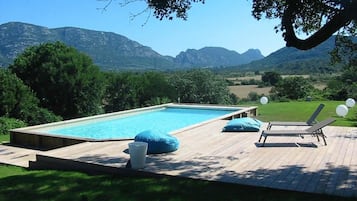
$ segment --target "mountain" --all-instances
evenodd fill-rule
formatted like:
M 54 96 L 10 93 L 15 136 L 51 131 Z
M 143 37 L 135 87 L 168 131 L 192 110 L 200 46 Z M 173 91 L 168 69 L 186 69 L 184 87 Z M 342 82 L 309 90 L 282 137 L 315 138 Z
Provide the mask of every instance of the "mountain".
M 45 27 L 29 24 L 17 22 L 12 22 L 0 25 L 0 67 L 8 66 L 18 54 L 22 53 L 25 48 L 47 42 L 60 41 L 75 48 L 91 57 L 94 63 L 104 70 L 139 70 L 158 69 L 162 70 L 192 68 L 209 67 L 213 68 L 217 67 L 224 70 L 269 71 L 273 70 L 283 73 L 287 72 L 292 73 L 305 73 L 316 72 L 320 73 L 337 71 L 339 68 L 330 65 L 330 59 L 329 52 L 335 47 L 335 37 L 333 36 L 323 43 L 316 47 L 306 51 L 299 50 L 295 48 L 287 47 L 282 48 L 264 58 L 259 50 L 255 49 L 251 49 L 241 54 L 221 47 L 205 47 L 199 50 L 191 49 L 182 52 L 175 57 L 163 56 L 150 48 L 128 38 L 124 36 L 110 32 L 96 31 L 72 27 L 67 27 L 50 29 Z
M 234 51 L 219 47 L 205 47 L 198 50 L 193 49 L 189 49 L 184 52 L 182 52 L 174 58 L 174 62 L 181 66 L 188 67 L 211 67 L 230 66 L 244 64 L 248 63 L 252 61 L 257 60 L 264 58 L 260 51 L 256 49 L 251 49 L 244 53 L 240 54 Z
M 330 57 L 329 52 L 331 52 L 335 46 L 335 36 L 333 36 L 321 44 L 314 48 L 305 51 L 301 50 L 291 47 L 285 47 L 278 50 L 272 53 L 263 59 L 251 62 L 252 63 L 232 67 L 229 69 L 236 69 L 253 71 L 262 70 L 276 71 L 280 72 L 303 73 L 317 72 L 320 73 L 331 72 L 339 70 L 339 67 L 333 66 L 330 63 Z
M 72 27 L 67 27 L 50 29 L 45 27 L 29 24 L 17 22 L 12 22 L 0 25 L 0 66 L 4 67 L 9 65 L 17 55 L 23 52 L 25 48 L 47 42 L 61 41 L 67 45 L 71 46 L 88 55 L 92 58 L 94 63 L 105 70 L 126 70 L 130 69 L 137 70 L 160 69 L 176 69 L 180 68 L 229 66 L 243 64 L 259 59 L 263 58 L 259 50 L 249 50 L 242 54 L 222 48 L 214 47 L 208 47 L 197 50 L 189 50 L 182 52 L 175 58 L 161 55 L 150 48 L 121 35 L 109 32 L 96 31 Z
M 6 66 L 12 62 L 14 58 L 23 51 L 27 47 L 47 42 L 60 41 L 79 50 L 80 51 L 90 56 L 94 60 L 92 61 L 103 69 L 145 69 L 149 68 L 158 69 L 175 67 L 172 57 L 163 56 L 151 49 L 150 47 L 144 46 L 121 35 L 115 33 L 89 30 L 79 28 L 69 27 L 51 29 L 30 24 L 15 22 L 12 22 L 0 25 L 0 66 Z

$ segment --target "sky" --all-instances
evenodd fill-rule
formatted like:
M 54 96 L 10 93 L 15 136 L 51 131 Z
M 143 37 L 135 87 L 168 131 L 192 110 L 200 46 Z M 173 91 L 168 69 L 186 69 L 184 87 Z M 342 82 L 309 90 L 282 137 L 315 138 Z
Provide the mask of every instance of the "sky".
M 175 57 L 182 51 L 189 49 L 199 49 L 205 47 L 221 47 L 241 53 L 243 53 L 249 49 L 259 49 L 264 56 L 267 56 L 271 53 L 285 46 L 285 43 L 280 33 L 275 33 L 274 26 L 279 24 L 279 20 L 273 20 L 263 19 L 259 21 L 254 18 L 251 14 L 252 4 L 251 0 L 206 0 L 205 4 L 199 3 L 194 3 L 188 13 L 188 20 L 184 20 L 176 18 L 172 20 L 165 19 L 161 21 L 155 18 L 150 11 L 144 12 L 134 18 L 133 16 L 145 10 L 147 6 L 144 0 L 113 0 L 111 4 L 104 10 L 102 9 L 108 4 L 108 0 L 0 0 L 0 24 L 11 22 L 22 22 L 42 26 L 49 28 L 74 27 L 107 32 L 113 32 L 122 35 L 143 45 L 151 47 L 155 51 L 161 54 Z M 124 1 L 132 1 L 128 5 L 123 5 Z

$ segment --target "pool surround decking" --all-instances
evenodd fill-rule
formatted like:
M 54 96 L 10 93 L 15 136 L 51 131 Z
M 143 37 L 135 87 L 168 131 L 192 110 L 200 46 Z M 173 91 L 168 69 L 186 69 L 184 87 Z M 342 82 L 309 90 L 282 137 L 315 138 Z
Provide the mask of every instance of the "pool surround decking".
M 357 147 L 357 127 L 344 127 L 328 126 L 323 129 L 328 141 L 328 145 L 318 142 L 314 136 L 307 136 L 303 139 L 298 137 L 294 138 L 290 137 L 272 138 L 267 141 L 265 147 L 261 147 L 258 141 L 261 132 L 221 132 L 228 120 L 215 120 L 215 121 L 184 131 L 173 134 L 180 140 L 181 147 L 177 151 L 166 154 L 148 155 L 145 168 L 138 170 L 127 169 L 127 163 L 130 158 L 127 152 L 128 144 L 133 140 L 123 141 L 87 142 L 48 151 L 37 151 L 0 145 L 0 162 L 18 163 L 21 156 L 26 160 L 30 157 L 30 168 L 39 169 L 54 169 L 77 170 L 87 172 L 133 175 L 164 175 L 233 183 L 303 192 L 341 196 L 341 200 L 345 197 L 357 197 Z M 277 127 L 273 129 L 298 129 L 293 127 Z M 266 122 L 261 128 L 266 129 Z

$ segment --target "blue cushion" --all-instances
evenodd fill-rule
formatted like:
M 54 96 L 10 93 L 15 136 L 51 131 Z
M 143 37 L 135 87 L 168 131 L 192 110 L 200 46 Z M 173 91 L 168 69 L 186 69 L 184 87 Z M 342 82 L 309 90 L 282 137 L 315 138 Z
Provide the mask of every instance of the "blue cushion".
M 246 117 L 242 118 L 240 118 L 234 119 L 228 122 L 226 126 L 223 129 L 223 131 L 230 132 L 234 131 L 239 132 L 239 131 L 243 132 L 248 131 L 259 131 L 262 124 L 262 122 L 254 118 Z
M 167 133 L 164 133 L 160 131 L 152 130 L 146 130 L 136 135 L 134 139 L 136 141 L 143 142 L 147 142 L 148 144 L 148 148 L 147 153 L 149 154 L 153 154 L 166 153 L 176 151 L 179 147 L 179 142 L 177 138 Z

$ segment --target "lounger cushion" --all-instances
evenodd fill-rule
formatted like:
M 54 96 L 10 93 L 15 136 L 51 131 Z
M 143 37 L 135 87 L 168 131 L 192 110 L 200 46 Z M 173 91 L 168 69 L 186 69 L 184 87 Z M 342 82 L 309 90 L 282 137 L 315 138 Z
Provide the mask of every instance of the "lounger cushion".
M 148 143 L 148 147 L 147 154 L 155 154 L 166 153 L 176 151 L 179 147 L 179 142 L 177 138 L 167 133 L 162 132 L 157 130 L 146 130 L 136 135 L 134 140 L 137 141 L 142 142 L 146 142 Z
M 255 131 L 259 131 L 262 124 L 262 122 L 254 118 L 246 117 L 242 118 L 240 118 L 234 119 L 228 122 L 226 126 L 223 129 L 223 131 L 228 132 L 243 132 L 250 131 L 254 132 Z

